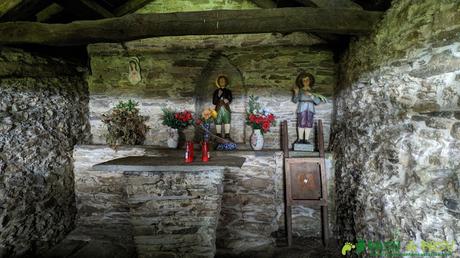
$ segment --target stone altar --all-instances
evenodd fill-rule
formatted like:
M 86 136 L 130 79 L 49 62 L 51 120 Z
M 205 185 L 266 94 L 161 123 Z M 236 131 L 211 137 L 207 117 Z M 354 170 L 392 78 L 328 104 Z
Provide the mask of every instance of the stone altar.
M 113 242 L 119 242 L 136 250 L 138 257 L 214 257 L 216 250 L 216 230 L 220 213 L 223 188 L 223 172 L 226 167 L 241 167 L 245 159 L 240 157 L 223 157 L 215 158 L 207 163 L 196 161 L 190 164 L 184 162 L 181 157 L 165 157 L 129 156 L 94 165 L 91 170 L 81 171 L 75 175 L 75 184 L 78 214 L 77 226 L 78 232 L 72 234 L 106 240 L 110 237 Z

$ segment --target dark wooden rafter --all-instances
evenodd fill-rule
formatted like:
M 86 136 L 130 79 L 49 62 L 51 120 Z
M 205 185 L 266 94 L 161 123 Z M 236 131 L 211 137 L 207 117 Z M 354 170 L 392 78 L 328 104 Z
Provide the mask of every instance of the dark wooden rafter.
M 354 2 L 350 0 L 294 0 L 297 2 L 302 4 L 306 6 L 324 8 L 334 8 L 353 9 L 361 10 L 363 9 L 361 6 Z
M 253 0 L 251 1 L 259 7 L 262 8 L 276 8 L 277 6 L 276 2 L 275 2 L 271 0 Z
M 347 35 L 360 35 L 370 33 L 374 25 L 382 16 L 381 12 L 360 11 L 348 9 L 334 9 L 306 8 L 289 8 L 242 10 L 223 10 L 192 12 L 172 13 L 134 14 L 116 18 L 89 21 L 80 21 L 67 24 L 46 24 L 30 22 L 12 22 L 0 23 L 0 44 L 19 44 L 72 45 L 82 45 L 100 42 L 120 42 L 152 37 L 167 36 L 196 35 L 238 34 L 253 33 L 268 33 L 272 32 L 287 33 L 299 31 L 329 33 Z
M 296 2 L 304 6 L 309 7 L 320 7 L 318 6 L 311 1 L 309 0 L 294 0 L 294 2 Z
M 350 0 L 310 0 L 319 7 L 322 8 L 346 8 L 362 10 L 363 9 L 361 6 Z
M 35 14 L 53 3 L 51 0 L 2 0 L 2 2 L 0 5 L 0 22 L 6 21 L 21 20 L 35 20 Z
M 129 14 L 134 12 L 148 4 L 154 0 L 129 0 L 124 4 L 117 8 L 114 12 L 115 16 L 121 16 Z
M 97 3 L 96 1 L 92 0 L 52 0 L 62 6 L 68 11 L 71 11 L 73 15 L 80 19 L 90 19 L 107 18 L 111 18 L 116 16 L 113 13 Z
M 367 10 L 382 11 L 386 11 L 391 5 L 392 0 L 351 0 L 354 2 L 359 5 L 364 9 Z
M 64 9 L 63 7 L 58 4 L 54 3 L 50 5 L 36 14 L 36 21 L 39 22 L 45 22 L 55 15 L 63 11 Z

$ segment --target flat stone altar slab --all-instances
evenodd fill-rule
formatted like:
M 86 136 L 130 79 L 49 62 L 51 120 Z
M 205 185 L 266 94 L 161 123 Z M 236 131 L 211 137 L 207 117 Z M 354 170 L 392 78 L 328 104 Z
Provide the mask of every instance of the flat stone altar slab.
M 236 167 L 241 168 L 245 161 L 245 157 L 225 156 L 211 158 L 208 162 L 203 162 L 200 160 L 196 160 L 191 163 L 186 163 L 182 157 L 163 157 L 141 156 L 127 156 L 129 157 L 120 158 L 97 164 L 92 167 L 93 170 L 102 171 L 124 171 L 147 172 L 159 171 L 163 172 L 174 171 L 185 171 L 187 172 L 198 171 L 220 169 L 227 167 Z

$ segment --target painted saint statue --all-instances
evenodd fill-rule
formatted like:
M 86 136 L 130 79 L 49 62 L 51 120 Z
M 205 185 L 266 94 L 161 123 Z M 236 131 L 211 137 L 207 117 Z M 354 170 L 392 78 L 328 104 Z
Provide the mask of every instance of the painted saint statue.
M 297 76 L 296 85 L 293 89 L 293 94 L 292 101 L 297 104 L 297 120 L 298 138 L 296 143 L 305 144 L 309 144 L 308 140 L 309 136 L 314 124 L 315 106 L 319 104 L 321 101 L 320 97 L 314 96 L 311 92 L 314 86 L 315 80 L 312 74 L 303 72 Z
M 135 57 L 129 59 L 129 67 L 128 80 L 132 85 L 136 85 L 137 84 L 141 81 L 141 77 L 140 68 L 139 59 Z
M 231 90 L 226 88 L 229 84 L 229 80 L 227 76 L 223 75 L 219 75 L 216 80 L 216 84 L 217 88 L 213 94 L 213 104 L 215 105 L 215 109 L 217 113 L 217 117 L 215 120 L 217 136 L 222 137 L 222 126 L 224 127 L 225 139 L 232 141 L 230 137 L 231 112 L 230 105 L 233 99 Z

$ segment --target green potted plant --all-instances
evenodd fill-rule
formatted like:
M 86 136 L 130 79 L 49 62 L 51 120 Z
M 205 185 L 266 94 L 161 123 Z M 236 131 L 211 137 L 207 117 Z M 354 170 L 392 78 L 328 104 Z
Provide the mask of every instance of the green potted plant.
M 107 134 L 105 135 L 107 144 L 112 146 L 125 145 L 140 145 L 144 143 L 146 134 L 149 128 L 145 123 L 147 118 L 139 114 L 138 103 L 131 100 L 125 102 L 121 101 L 108 113 L 103 115 L 102 121 L 107 127 Z

